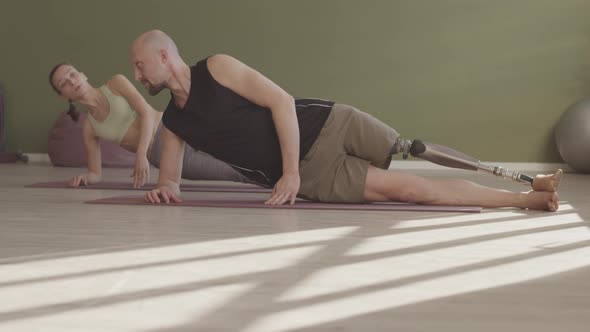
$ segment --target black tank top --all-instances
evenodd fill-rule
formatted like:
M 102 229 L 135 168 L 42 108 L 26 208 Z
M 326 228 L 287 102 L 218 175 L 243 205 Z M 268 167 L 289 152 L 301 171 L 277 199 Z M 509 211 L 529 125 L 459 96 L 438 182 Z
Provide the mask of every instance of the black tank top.
M 210 73 L 207 64 L 207 58 L 191 67 L 191 84 L 188 99 L 183 109 L 178 108 L 171 97 L 163 116 L 163 124 L 193 148 L 209 154 L 229 164 L 250 179 L 263 185 L 272 186 L 282 177 L 282 157 L 278 138 L 270 109 L 262 107 L 248 100 L 217 82 Z M 318 99 L 295 99 L 296 111 L 300 133 L 300 160 L 304 157 L 317 138 L 335 102 Z

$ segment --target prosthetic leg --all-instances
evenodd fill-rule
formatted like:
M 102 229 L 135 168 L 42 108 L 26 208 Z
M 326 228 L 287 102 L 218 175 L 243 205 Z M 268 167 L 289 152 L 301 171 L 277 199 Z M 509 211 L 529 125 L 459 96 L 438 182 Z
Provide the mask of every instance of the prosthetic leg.
M 536 191 L 545 191 L 552 192 L 556 191 L 559 185 L 563 172 L 560 168 L 554 174 L 544 175 L 539 175 L 532 177 L 519 171 L 511 170 L 498 166 L 487 165 L 476 159 L 451 148 L 418 140 L 413 141 L 401 138 L 397 139 L 391 154 L 402 153 L 403 159 L 407 159 L 408 154 L 446 167 L 457 168 L 475 171 L 484 171 L 500 177 L 512 179 L 514 181 L 529 185 Z

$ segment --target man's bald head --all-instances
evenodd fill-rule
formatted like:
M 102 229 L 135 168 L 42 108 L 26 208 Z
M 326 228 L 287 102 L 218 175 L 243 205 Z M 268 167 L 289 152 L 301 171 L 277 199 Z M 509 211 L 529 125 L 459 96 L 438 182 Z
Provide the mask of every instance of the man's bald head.
M 151 95 L 157 95 L 162 89 L 166 88 L 166 82 L 171 75 L 172 67 L 177 63 L 181 61 L 176 44 L 167 34 L 159 30 L 152 30 L 144 33 L 137 37 L 132 44 L 131 51 L 131 60 L 134 71 L 134 76 L 137 81 L 141 82 Z
M 142 34 L 136 38 L 132 45 L 132 51 L 156 51 L 165 50 L 174 55 L 178 55 L 178 49 L 174 41 L 164 32 L 160 30 L 151 30 Z

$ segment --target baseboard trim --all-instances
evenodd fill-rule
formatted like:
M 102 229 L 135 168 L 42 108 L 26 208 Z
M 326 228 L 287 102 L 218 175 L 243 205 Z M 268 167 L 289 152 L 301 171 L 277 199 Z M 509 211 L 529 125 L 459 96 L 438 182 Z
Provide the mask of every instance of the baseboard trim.
M 30 164 L 31 163 L 40 164 L 51 164 L 48 154 L 44 153 L 24 153 L 28 156 Z
M 535 172 L 552 172 L 557 169 L 561 168 L 566 172 L 573 172 L 573 169 L 566 164 L 562 163 L 529 163 L 507 162 L 483 162 L 488 165 L 497 165 L 512 170 Z M 426 161 L 422 160 L 393 160 L 390 166 L 390 170 L 403 170 L 407 171 L 412 170 L 448 170 L 449 168 Z M 37 164 L 51 164 L 48 154 L 44 153 L 25 153 L 29 158 L 29 162 Z

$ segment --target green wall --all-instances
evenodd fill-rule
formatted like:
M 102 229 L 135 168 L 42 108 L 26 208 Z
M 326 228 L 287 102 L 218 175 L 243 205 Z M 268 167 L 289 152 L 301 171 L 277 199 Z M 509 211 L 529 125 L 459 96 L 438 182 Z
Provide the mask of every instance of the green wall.
M 47 73 L 55 63 L 66 61 L 76 64 L 97 86 L 117 72 L 133 78 L 129 58 L 129 44 L 136 36 L 147 29 L 158 28 L 168 32 L 176 41 L 185 59 L 192 63 L 212 53 L 230 54 L 262 72 L 295 96 L 320 97 L 351 104 L 378 117 L 409 138 L 420 138 L 454 147 L 485 160 L 513 162 L 559 162 L 551 132 L 565 107 L 586 94 L 590 87 L 590 2 L 581 0 L 323 0 L 272 1 L 172 0 L 167 1 L 141 0 L 0 0 L 0 80 L 7 94 L 7 147 L 28 152 L 46 152 L 47 133 L 55 118 L 67 106 L 49 89 Z M 158 110 L 163 108 L 170 96 L 163 92 L 160 96 L 147 98 Z

